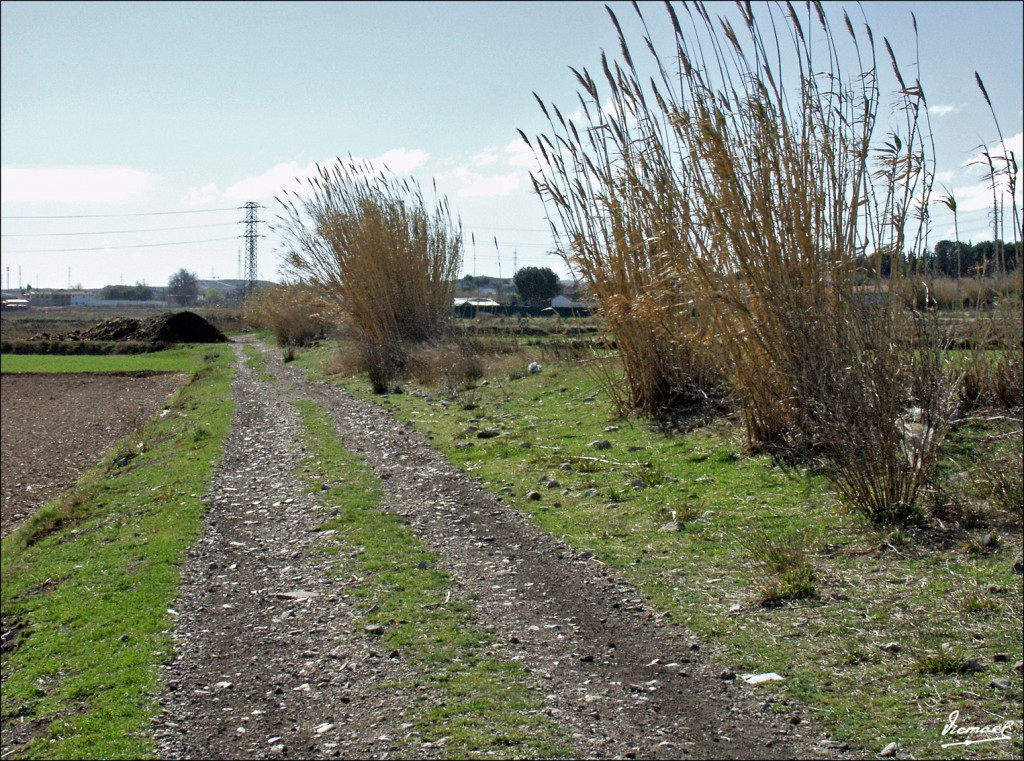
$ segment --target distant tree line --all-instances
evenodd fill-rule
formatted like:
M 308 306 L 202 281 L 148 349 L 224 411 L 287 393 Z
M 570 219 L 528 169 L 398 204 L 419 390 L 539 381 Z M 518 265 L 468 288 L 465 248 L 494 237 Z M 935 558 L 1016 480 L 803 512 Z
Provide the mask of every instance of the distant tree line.
M 953 278 L 992 277 L 1015 272 L 1021 259 L 1021 242 L 1010 243 L 987 241 L 975 243 L 940 240 L 931 251 L 927 251 L 920 257 L 901 255 L 896 265 L 904 273 L 913 272 Z M 862 271 L 873 274 L 878 264 L 873 256 L 865 255 L 859 258 Z M 892 273 L 895 256 L 881 258 L 880 267 L 882 277 L 889 277 Z
M 142 283 L 138 283 L 134 286 L 118 285 L 108 285 L 103 288 L 100 295 L 101 299 L 106 300 L 120 300 L 145 301 L 153 299 L 153 289 Z

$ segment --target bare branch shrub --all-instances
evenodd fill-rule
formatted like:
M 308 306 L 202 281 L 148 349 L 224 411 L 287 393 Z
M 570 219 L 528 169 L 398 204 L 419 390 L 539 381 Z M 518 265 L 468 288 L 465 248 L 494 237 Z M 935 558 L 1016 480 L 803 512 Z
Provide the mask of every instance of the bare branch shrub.
M 379 393 L 386 391 L 389 383 L 401 373 L 408 359 L 408 346 L 440 337 L 450 325 L 455 281 L 461 267 L 463 248 L 461 226 L 452 220 L 447 200 L 442 198 L 429 209 L 418 185 L 350 159 L 331 168 L 318 167 L 318 178 L 309 181 L 312 193 L 287 192 L 279 200 L 285 211 L 280 228 L 286 242 L 286 267 L 337 306 L 349 326 L 374 389 Z

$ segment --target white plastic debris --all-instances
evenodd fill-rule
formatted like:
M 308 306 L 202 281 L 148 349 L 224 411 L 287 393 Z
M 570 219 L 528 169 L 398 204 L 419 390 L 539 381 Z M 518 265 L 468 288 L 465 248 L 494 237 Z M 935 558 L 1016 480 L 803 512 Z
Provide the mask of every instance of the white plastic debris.
M 785 679 L 778 674 L 773 672 L 766 672 L 768 673 L 756 674 L 741 674 L 740 677 L 743 681 L 749 684 L 758 684 L 770 681 L 782 681 Z

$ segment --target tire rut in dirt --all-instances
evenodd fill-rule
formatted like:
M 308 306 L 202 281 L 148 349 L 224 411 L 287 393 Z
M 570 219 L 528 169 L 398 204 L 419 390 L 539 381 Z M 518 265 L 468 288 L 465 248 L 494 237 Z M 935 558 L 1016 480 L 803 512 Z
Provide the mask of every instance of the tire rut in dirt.
M 386 510 L 406 517 L 411 528 L 443 559 L 443 567 L 455 580 L 454 596 L 472 602 L 481 622 L 493 627 L 501 640 L 496 649 L 529 668 L 545 698 L 546 713 L 572 731 L 581 757 L 700 758 L 809 758 L 835 754 L 816 741 L 821 731 L 795 708 L 783 714 L 756 699 L 751 687 L 718 678 L 722 669 L 707 661 L 688 632 L 659 618 L 635 589 L 591 556 L 574 552 L 567 544 L 543 532 L 518 511 L 501 503 L 475 480 L 455 469 L 409 425 L 399 423 L 378 405 L 354 398 L 332 385 L 306 380 L 299 370 L 282 364 L 271 355 L 272 368 L 296 396 L 313 399 L 330 411 L 347 447 L 365 457 L 384 484 Z
M 401 660 L 374 651 L 372 642 L 352 635 L 355 612 L 344 602 L 345 589 L 355 582 L 327 575 L 329 559 L 314 549 L 318 541 L 317 526 L 327 516 L 292 474 L 302 456 L 298 438 L 300 426 L 296 409 L 270 385 L 256 379 L 235 346 L 237 374 L 232 390 L 237 405 L 232 429 L 215 476 L 204 535 L 189 554 L 177 603 L 176 656 L 166 673 L 167 689 L 160 699 L 165 710 L 153 729 L 162 758 L 379 757 L 393 750 L 390 739 L 403 732 L 391 702 L 402 699 L 401 692 L 379 690 L 380 685 L 413 676 Z

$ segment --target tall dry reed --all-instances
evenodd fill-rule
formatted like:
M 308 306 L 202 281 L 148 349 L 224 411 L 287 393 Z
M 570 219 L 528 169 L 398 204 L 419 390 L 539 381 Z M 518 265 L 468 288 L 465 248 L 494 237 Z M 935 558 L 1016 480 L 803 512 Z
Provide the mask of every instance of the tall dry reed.
M 1024 318 L 1021 311 L 1024 282 L 1018 254 L 1024 234 L 1024 209 L 1018 200 L 1019 165 L 1013 151 L 1008 148 L 997 117 L 994 105 L 980 75 L 975 71 L 975 81 L 990 112 L 999 140 L 997 149 L 982 143 L 976 164 L 982 167 L 984 181 L 992 193 L 991 210 L 995 262 L 994 269 L 1002 278 L 989 278 L 990 262 L 982 261 L 977 265 L 975 279 L 967 283 L 964 302 L 968 307 L 966 353 L 959 365 L 962 369 L 959 379 L 959 403 L 964 410 L 993 406 L 1014 410 L 1024 407 Z M 1006 228 L 1006 207 L 1010 209 L 1010 229 L 1014 256 L 1007 257 L 1003 240 Z M 954 229 L 958 231 L 956 199 L 950 191 L 941 201 L 954 214 Z M 1008 258 L 1017 268 L 1008 273 Z M 957 236 L 956 247 L 959 254 L 961 243 Z
M 324 336 L 333 320 L 331 314 L 331 305 L 325 302 L 319 293 L 306 284 L 295 283 L 260 287 L 253 291 L 245 301 L 242 308 L 242 318 L 249 325 L 256 328 L 272 330 L 280 347 L 305 346 Z
M 279 228 L 286 242 L 286 269 L 319 290 L 338 307 L 354 337 L 375 391 L 383 392 L 406 365 L 408 345 L 431 340 L 443 334 L 450 324 L 455 282 L 461 267 L 463 250 L 461 224 L 453 222 L 447 200 L 442 198 L 429 208 L 418 185 L 352 160 L 337 162 L 333 168 L 318 167 L 318 175 L 303 192 L 286 192 L 280 202 L 285 209 Z
M 933 171 L 924 94 L 918 81 L 907 82 L 888 41 L 884 43 L 896 89 L 891 102 L 884 102 L 874 34 L 866 22 L 859 36 L 846 12 L 842 18 L 850 45 L 841 49 L 821 3 L 809 3 L 802 14 L 791 3 L 740 7 L 740 26 L 711 16 L 703 3 L 685 3 L 683 15 L 665 4 L 674 39 L 672 58 L 660 57 L 637 4 L 653 78 L 642 75 L 616 16 L 608 10 L 619 37 L 621 61 L 602 60 L 602 86 L 584 69 L 577 73 L 582 128 L 541 102 L 553 135 L 527 139 L 543 166 L 533 184 L 545 203 L 564 257 L 591 283 L 619 346 L 635 405 L 649 412 L 665 366 L 685 370 L 671 381 L 691 388 L 714 377 L 703 369 L 711 356 L 742 402 L 750 445 L 780 451 L 829 450 L 821 429 L 860 428 L 857 438 L 874 442 L 870 479 L 903 481 L 874 489 L 900 502 L 891 512 L 849 490 L 851 501 L 883 523 L 906 511 L 930 467 L 931 444 L 923 448 L 911 472 L 893 464 L 907 459 L 897 432 L 905 409 L 928 407 L 922 417 L 937 422 L 946 415 L 939 341 L 934 331 L 925 331 L 880 282 L 885 262 L 923 249 Z M 855 290 L 858 259 L 871 259 L 874 290 L 866 296 Z M 891 400 L 879 405 L 855 383 L 862 376 L 867 387 L 885 388 Z M 891 116 L 886 134 L 877 135 L 878 115 L 888 104 Z M 930 435 L 937 441 L 943 428 L 935 424 Z M 836 383 L 837 369 L 851 380 Z

